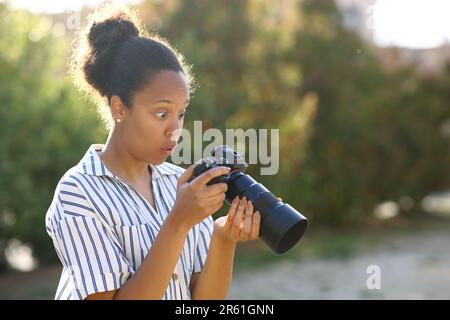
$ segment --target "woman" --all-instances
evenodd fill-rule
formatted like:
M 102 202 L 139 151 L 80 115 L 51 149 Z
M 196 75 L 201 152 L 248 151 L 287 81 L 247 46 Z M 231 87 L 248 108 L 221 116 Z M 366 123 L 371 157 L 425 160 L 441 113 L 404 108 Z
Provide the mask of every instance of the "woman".
M 228 172 L 228 168 L 220 167 L 209 171 L 189 182 L 194 166 L 186 169 L 164 162 L 176 144 L 172 139 L 174 132 L 181 130 L 190 95 L 190 76 L 179 55 L 164 41 L 155 37 L 142 36 L 132 14 L 119 12 L 102 19 L 93 16 L 76 52 L 73 65 L 81 71 L 87 87 L 97 93 L 107 101 L 107 112 L 109 135 L 105 145 L 92 145 L 78 165 L 68 171 L 58 183 L 53 201 L 46 215 L 46 227 L 63 266 L 63 270 L 56 294 L 56 299 L 224 299 L 231 283 L 234 252 L 237 242 L 255 239 L 259 237 L 260 213 L 253 211 L 252 204 L 244 199 L 234 199 L 227 215 L 214 221 L 210 216 L 222 207 L 227 187 L 224 183 L 206 186 L 210 179 Z

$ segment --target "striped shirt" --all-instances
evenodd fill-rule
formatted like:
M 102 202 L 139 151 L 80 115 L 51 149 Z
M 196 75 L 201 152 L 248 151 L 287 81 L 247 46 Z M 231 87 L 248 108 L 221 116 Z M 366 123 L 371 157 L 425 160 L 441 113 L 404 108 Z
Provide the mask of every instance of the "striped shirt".
M 152 172 L 152 187 L 156 210 L 151 206 L 147 200 L 125 181 L 109 171 L 96 152 L 102 145 L 92 145 L 77 166 L 67 171 L 58 184 L 53 200 L 46 214 L 46 229 L 53 242 L 57 254 L 63 266 L 61 277 L 56 292 L 55 299 L 84 299 L 90 294 L 118 289 L 132 276 L 142 263 L 175 201 L 177 180 L 185 169 L 166 162 L 156 166 L 149 164 Z M 189 285 L 192 273 L 200 272 L 205 262 L 209 247 L 213 224 L 212 218 L 208 217 L 189 231 L 182 250 L 163 299 L 191 299 Z

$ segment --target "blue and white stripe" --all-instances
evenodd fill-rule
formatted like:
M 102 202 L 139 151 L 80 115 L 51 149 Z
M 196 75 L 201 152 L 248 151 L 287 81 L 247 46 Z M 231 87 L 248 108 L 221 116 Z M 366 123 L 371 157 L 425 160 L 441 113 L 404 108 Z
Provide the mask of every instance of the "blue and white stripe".
M 156 166 L 150 165 L 152 172 L 152 184 L 156 210 L 132 187 L 109 171 L 98 155 L 96 150 L 101 149 L 102 145 L 92 145 L 78 165 L 68 171 L 60 181 L 56 189 L 54 198 L 46 214 L 46 230 L 52 239 L 57 254 L 63 265 L 60 281 L 54 299 L 84 299 L 90 294 L 118 289 L 132 276 L 142 263 L 175 201 L 177 180 L 185 169 L 166 162 Z M 209 217 L 191 229 L 187 237 L 171 280 L 164 295 L 163 299 L 191 299 L 189 285 L 192 273 L 201 271 L 206 259 L 212 232 L 213 220 Z

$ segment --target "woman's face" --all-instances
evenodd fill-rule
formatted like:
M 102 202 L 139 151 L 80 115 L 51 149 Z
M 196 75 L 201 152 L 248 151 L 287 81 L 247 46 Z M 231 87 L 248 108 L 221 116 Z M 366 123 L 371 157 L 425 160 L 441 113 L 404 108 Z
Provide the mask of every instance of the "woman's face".
M 176 131 L 174 135 L 183 127 L 183 122 L 186 109 L 189 103 L 189 88 L 185 77 L 182 72 L 168 71 L 162 71 L 153 77 L 151 81 L 143 88 L 134 94 L 131 108 L 125 108 L 125 115 L 123 121 L 117 125 L 123 139 L 122 140 L 130 153 L 138 160 L 156 165 L 164 162 L 171 153 L 170 147 L 172 150 L 178 141 L 170 140 L 174 139 L 172 134 Z

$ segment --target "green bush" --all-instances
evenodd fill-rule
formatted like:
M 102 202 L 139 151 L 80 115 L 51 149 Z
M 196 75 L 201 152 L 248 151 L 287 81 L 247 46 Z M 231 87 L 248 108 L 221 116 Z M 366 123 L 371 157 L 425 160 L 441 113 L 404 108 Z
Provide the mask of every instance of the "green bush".
M 0 120 L 0 167 L 0 240 L 5 245 L 6 240 L 14 238 L 33 245 L 35 256 L 44 260 L 55 258 L 49 237 L 45 233 L 44 216 L 53 196 L 54 190 L 59 179 L 66 170 L 75 165 L 89 144 L 103 138 L 103 127 L 97 118 L 96 113 L 80 100 L 78 94 L 65 76 L 64 67 L 68 44 L 67 39 L 54 37 L 50 31 L 51 23 L 46 17 L 36 17 L 22 11 L 12 12 L 0 5 L 0 28 L 1 32 L 0 51 Z

